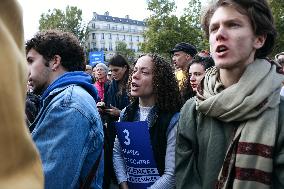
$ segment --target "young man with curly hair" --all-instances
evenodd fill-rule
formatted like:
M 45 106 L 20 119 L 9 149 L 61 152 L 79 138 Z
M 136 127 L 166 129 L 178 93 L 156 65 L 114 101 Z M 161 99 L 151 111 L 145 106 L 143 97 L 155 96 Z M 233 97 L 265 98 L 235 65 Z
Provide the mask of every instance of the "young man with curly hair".
M 197 94 L 197 98 L 187 102 L 182 109 L 178 127 L 176 154 L 176 179 L 177 189 L 185 189 L 189 188 L 200 189 L 266 189 L 270 188 L 277 189 L 284 188 L 284 103 L 280 96 L 281 84 L 284 78 L 281 74 L 277 73 L 276 65 L 264 59 L 272 50 L 275 40 L 276 33 L 272 13 L 266 0 L 219 0 L 213 2 L 205 14 L 203 26 L 209 39 L 211 54 L 217 66 L 207 71 L 202 84 L 202 88 Z
M 26 42 L 26 54 L 29 72 L 28 79 L 31 86 L 35 94 L 41 95 L 41 108 L 36 119 L 30 127 L 33 139 L 40 152 L 45 176 L 45 189 L 64 188 L 68 188 L 73 189 L 78 188 L 84 183 L 96 161 L 101 159 L 101 155 L 103 144 L 103 130 L 101 120 L 96 106 L 97 92 L 92 84 L 91 76 L 85 73 L 85 62 L 83 49 L 80 45 L 78 39 L 71 33 L 52 30 L 43 32 L 39 32 L 31 39 Z M 91 184 L 91 188 L 101 189 L 103 174 L 103 163 L 101 160 L 96 171 L 96 177 Z

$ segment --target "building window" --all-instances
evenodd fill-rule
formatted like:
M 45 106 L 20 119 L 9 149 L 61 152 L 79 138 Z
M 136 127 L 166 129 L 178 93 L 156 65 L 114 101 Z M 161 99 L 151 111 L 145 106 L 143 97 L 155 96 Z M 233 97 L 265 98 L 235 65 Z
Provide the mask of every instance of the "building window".
M 101 39 L 104 39 L 104 33 L 101 34 Z
M 93 23 L 92 26 L 92 28 L 95 28 L 95 23 Z
M 139 42 L 139 36 L 137 36 L 137 42 Z
M 94 42 L 92 42 L 92 48 L 95 49 L 96 47 L 96 43 Z
M 107 24 L 107 28 L 110 29 L 110 24 Z
M 112 47 L 112 43 L 109 43 L 109 50 L 112 51 L 113 50 Z
M 113 34 L 109 33 L 109 39 L 112 39 L 112 35 Z
M 124 29 L 124 24 L 122 27 L 123 32 L 125 28 Z
M 123 40 L 125 40 L 125 35 L 123 35 Z
M 92 33 L 92 39 L 96 39 L 95 33 Z
M 129 35 L 129 38 L 132 43 L 132 35 Z
M 116 36 L 116 40 L 119 40 L 119 34 L 115 34 L 118 36 Z

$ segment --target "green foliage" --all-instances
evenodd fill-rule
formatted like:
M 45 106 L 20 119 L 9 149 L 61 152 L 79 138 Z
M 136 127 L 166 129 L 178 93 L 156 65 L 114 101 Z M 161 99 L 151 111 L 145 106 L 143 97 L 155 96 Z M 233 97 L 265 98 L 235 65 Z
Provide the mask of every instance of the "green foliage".
M 77 36 L 81 43 L 83 45 L 88 33 L 87 27 L 83 24 L 82 19 L 82 10 L 77 8 L 78 7 L 71 6 L 67 6 L 65 10 L 65 11 L 58 9 L 48 10 L 48 13 L 45 13 L 41 14 L 41 17 L 39 21 L 39 29 L 40 31 L 50 29 L 58 29 L 58 30 L 71 32 Z
M 125 42 L 121 41 L 119 41 L 118 43 L 117 41 L 116 49 L 116 53 L 117 53 L 125 57 L 129 62 L 133 62 L 135 56 L 135 52 L 134 54 L 133 50 L 127 48 L 127 44 Z
M 272 11 L 275 21 L 275 23 L 278 34 L 276 41 L 275 47 L 271 55 L 272 59 L 274 56 L 274 55 L 280 52 L 283 52 L 284 50 L 284 5 L 283 0 L 269 0 L 269 1 Z
M 187 42 L 192 44 L 196 46 L 200 50 L 204 49 L 208 49 L 208 41 L 203 37 L 203 33 L 200 26 L 200 16 L 201 4 L 200 0 L 190 0 L 188 4 L 188 8 L 183 11 L 185 12 L 180 18 L 173 14 L 176 8 L 175 2 L 170 0 L 148 0 L 148 9 L 153 13 L 147 20 L 147 25 L 148 29 L 144 33 L 145 42 L 141 44 L 142 51 L 147 52 L 154 52 L 162 54 L 165 56 L 169 56 L 169 52 L 177 43 L 182 42 Z
M 174 47 L 174 45 L 180 42 L 187 42 L 192 44 L 196 46 L 198 50 L 208 49 L 209 45 L 208 41 L 205 37 L 202 30 L 200 25 L 201 21 L 201 0 L 188 0 L 188 6 L 184 10 L 183 16 L 177 17 L 174 13 L 176 8 L 174 0 L 147 0 L 148 8 L 153 14 L 148 18 L 147 22 L 148 30 L 144 34 L 145 42 L 141 44 L 142 50 L 145 52 L 154 52 L 166 55 L 169 55 L 169 51 Z M 276 28 L 278 33 L 274 50 L 270 56 L 272 57 L 276 54 L 284 51 L 284 5 L 283 0 L 269 0 L 272 11 L 275 21 Z

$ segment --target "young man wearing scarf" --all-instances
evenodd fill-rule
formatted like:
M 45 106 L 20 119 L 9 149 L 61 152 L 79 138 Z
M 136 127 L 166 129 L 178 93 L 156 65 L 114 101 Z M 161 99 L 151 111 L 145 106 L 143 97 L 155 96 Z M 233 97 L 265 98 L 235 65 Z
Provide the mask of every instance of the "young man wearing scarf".
M 177 189 L 185 189 L 189 188 L 200 189 L 241 189 L 277 189 L 284 188 L 284 103 L 280 96 L 281 84 L 284 78 L 276 70 L 276 66 L 264 59 L 272 50 L 274 44 L 276 33 L 271 12 L 266 0 L 219 0 L 214 2 L 207 11 L 204 17 L 203 26 L 209 39 L 211 54 L 217 66 L 207 72 L 196 98 L 187 102 L 182 109 L 178 127 L 176 151 L 176 179 Z
M 37 33 L 33 38 L 26 42 L 26 49 L 29 72 L 28 78 L 35 94 L 41 95 L 41 108 L 37 117 L 30 127 L 33 139 L 40 152 L 45 176 L 45 189 L 64 188 L 68 188 L 72 189 L 79 188 L 85 181 L 97 159 L 101 159 L 101 155 L 103 144 L 103 130 L 101 120 L 96 106 L 97 92 L 92 83 L 91 76 L 85 73 L 85 62 L 83 49 L 80 45 L 78 40 L 72 33 L 49 30 L 49 31 Z M 96 171 L 96 177 L 91 184 L 91 188 L 101 189 L 103 174 L 103 162 L 101 161 Z

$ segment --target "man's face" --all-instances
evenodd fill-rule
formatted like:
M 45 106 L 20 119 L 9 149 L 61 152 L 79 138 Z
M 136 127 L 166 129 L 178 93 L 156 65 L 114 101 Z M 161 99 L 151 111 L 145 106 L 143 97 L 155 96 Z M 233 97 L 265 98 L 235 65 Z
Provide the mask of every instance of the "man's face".
M 191 56 L 186 53 L 182 51 L 177 51 L 179 52 L 174 52 L 173 57 L 172 56 L 173 63 L 176 69 L 180 69 L 185 70 L 187 69 L 187 66 L 189 62 L 192 58 Z
M 51 68 L 47 66 L 48 62 L 43 58 L 43 56 L 33 49 L 32 49 L 27 53 L 28 71 L 28 81 L 35 94 L 41 95 L 46 88 L 48 87 L 51 82 L 50 80 L 50 76 L 52 72 Z
M 248 64 L 253 62 L 256 49 L 261 48 L 265 40 L 264 36 L 255 36 L 249 19 L 246 15 L 240 14 L 237 10 L 232 7 L 219 7 L 215 12 L 212 17 L 209 26 L 209 36 L 210 50 L 216 66 L 222 69 L 227 69 L 227 70 L 244 68 Z

